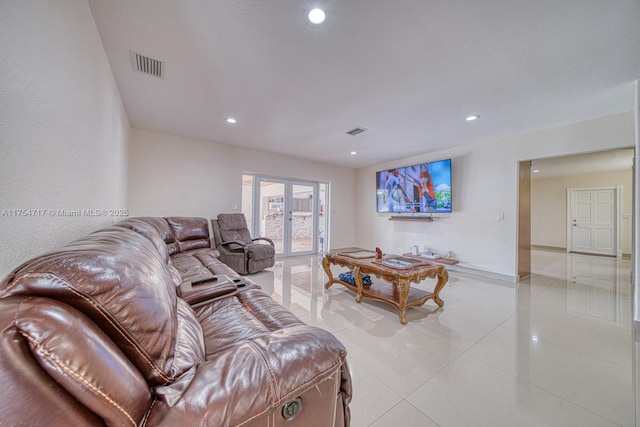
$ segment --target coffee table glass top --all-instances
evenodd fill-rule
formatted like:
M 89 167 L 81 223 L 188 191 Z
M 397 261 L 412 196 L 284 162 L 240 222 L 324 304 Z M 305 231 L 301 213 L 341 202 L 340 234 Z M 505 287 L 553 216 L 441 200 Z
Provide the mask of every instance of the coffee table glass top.
M 403 257 L 398 256 L 394 257 L 383 258 L 379 263 L 385 266 L 393 268 L 403 269 L 407 269 L 412 268 L 416 266 L 427 265 L 424 261 Z
M 376 253 L 374 251 L 366 250 L 363 249 L 361 250 L 346 251 L 337 253 L 337 255 L 350 257 L 353 258 L 358 259 L 371 258 L 376 256 Z

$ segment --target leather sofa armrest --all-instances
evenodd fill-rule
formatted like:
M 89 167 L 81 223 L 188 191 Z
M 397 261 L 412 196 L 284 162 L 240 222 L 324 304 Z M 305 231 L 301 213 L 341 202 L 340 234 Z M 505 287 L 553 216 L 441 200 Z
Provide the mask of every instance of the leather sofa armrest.
M 237 291 L 238 287 L 236 283 L 224 275 L 216 275 L 206 279 L 210 280 L 197 281 L 193 282 L 192 281 L 184 282 L 176 288 L 177 295 L 191 305 L 195 305 L 212 300 L 219 297 L 231 294 Z

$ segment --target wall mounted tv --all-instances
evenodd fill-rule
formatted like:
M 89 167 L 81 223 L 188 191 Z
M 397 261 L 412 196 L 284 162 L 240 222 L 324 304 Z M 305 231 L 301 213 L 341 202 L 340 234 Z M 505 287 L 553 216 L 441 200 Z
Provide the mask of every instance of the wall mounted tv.
M 451 182 L 451 159 L 437 161 L 418 164 L 411 166 L 380 171 L 376 173 L 376 190 L 377 212 L 406 213 L 448 213 L 452 211 Z

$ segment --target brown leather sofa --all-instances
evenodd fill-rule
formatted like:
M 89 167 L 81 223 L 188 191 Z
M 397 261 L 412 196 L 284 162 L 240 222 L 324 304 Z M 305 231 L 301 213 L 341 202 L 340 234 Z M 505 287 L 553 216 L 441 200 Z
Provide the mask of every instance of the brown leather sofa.
M 0 285 L 0 370 L 1 386 L 0 419 L 1 425 L 221 426 L 349 426 L 351 387 L 345 348 L 331 333 L 302 323 L 246 277 L 239 276 L 218 260 L 216 251 L 210 248 L 208 221 L 203 218 L 130 218 L 28 261 L 9 274 Z

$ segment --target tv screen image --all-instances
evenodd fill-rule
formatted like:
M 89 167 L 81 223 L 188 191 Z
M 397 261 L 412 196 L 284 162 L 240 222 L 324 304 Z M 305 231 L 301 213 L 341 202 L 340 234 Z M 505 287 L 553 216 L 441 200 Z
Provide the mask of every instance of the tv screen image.
M 437 161 L 418 164 L 411 166 L 380 171 L 376 173 L 377 189 L 376 187 L 377 212 L 406 213 L 450 213 L 452 209 L 451 200 L 451 159 Z

